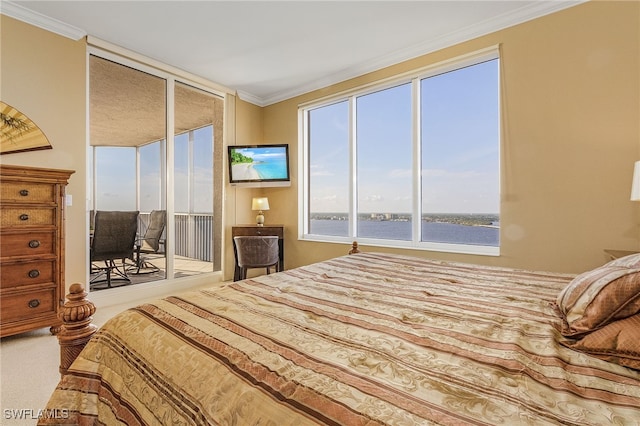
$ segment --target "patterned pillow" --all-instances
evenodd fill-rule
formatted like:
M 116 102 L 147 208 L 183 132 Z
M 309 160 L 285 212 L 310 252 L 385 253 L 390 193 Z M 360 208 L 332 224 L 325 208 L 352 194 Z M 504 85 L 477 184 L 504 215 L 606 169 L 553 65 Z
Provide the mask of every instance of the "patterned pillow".
M 630 317 L 610 323 L 602 328 L 587 335 L 579 340 L 564 342 L 562 344 L 572 349 L 586 353 L 604 360 L 635 369 L 640 370 L 640 313 Z
M 611 261 L 604 266 L 619 266 L 623 267 L 636 269 L 640 269 L 640 253 L 636 253 L 619 258 Z
M 559 294 L 556 302 L 564 321 L 562 335 L 569 337 L 578 337 L 598 329 L 613 321 L 624 318 L 640 312 L 640 269 L 634 269 L 617 266 L 606 265 L 581 274 L 574 278 Z

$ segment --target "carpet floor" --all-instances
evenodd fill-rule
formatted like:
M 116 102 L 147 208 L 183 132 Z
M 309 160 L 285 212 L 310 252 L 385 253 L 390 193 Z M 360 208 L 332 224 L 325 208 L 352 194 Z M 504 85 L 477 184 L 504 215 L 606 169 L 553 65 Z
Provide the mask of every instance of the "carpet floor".
M 48 327 L 12 336 L 5 337 L 0 340 L 0 425 L 33 425 L 37 423 L 38 411 L 44 408 L 49 398 L 60 379 L 58 371 L 60 357 L 57 337 L 51 335 Z M 117 305 L 97 309 L 93 323 L 100 326 L 114 315 L 130 307 L 140 304 L 145 301 L 137 301 L 134 303 Z

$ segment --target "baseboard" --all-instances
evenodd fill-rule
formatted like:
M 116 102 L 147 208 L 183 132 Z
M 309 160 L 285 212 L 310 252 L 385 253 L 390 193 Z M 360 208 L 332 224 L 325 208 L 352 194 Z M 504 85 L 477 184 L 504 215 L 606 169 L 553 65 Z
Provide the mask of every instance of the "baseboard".
M 214 273 L 201 274 L 183 278 L 170 280 L 165 280 L 143 283 L 90 292 L 88 297 L 98 308 L 133 302 L 140 300 L 147 300 L 151 298 L 160 298 L 186 291 L 198 289 L 219 283 L 223 281 L 223 277 L 221 272 L 212 272 Z

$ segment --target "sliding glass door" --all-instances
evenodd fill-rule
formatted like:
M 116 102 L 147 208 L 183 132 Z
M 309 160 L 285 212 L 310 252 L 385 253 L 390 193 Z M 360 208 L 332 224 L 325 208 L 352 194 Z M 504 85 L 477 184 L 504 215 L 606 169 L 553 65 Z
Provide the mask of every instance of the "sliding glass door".
M 222 142 L 224 111 L 224 101 L 222 97 L 174 80 L 172 76 L 154 75 L 153 70 L 140 70 L 130 64 L 124 65 L 113 59 L 91 54 L 89 59 L 90 73 L 90 131 L 92 179 L 91 218 L 96 210 L 139 210 L 137 247 L 141 247 L 128 262 L 128 276 L 133 284 L 170 278 L 177 278 L 216 271 L 221 269 L 221 235 Z M 156 217 L 164 217 L 159 245 L 146 238 L 156 226 Z

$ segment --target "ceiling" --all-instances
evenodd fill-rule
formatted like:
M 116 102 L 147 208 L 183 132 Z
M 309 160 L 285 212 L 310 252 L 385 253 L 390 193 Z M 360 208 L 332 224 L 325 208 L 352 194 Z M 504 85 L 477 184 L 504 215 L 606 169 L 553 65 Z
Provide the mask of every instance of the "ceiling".
M 2 13 L 74 39 L 89 35 L 191 73 L 235 91 L 242 99 L 260 106 L 265 106 L 470 39 L 581 3 L 583 0 L 515 0 L 381 1 L 130 1 L 40 1 L 2 0 Z

